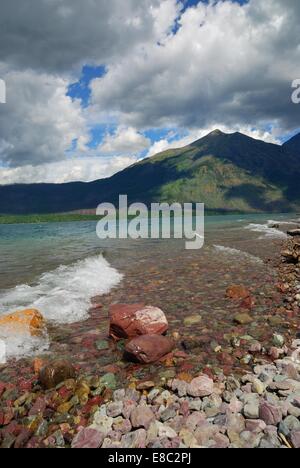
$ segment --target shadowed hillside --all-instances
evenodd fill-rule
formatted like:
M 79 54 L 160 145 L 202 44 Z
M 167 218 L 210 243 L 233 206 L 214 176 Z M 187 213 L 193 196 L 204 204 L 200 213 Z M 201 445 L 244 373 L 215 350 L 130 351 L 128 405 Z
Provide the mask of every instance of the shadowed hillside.
M 250 212 L 269 211 L 291 211 L 300 209 L 300 151 L 300 139 L 299 135 L 282 146 L 266 143 L 238 133 L 226 134 L 216 130 L 205 137 L 184 148 L 169 150 L 142 161 L 109 178 L 89 183 L 47 184 L 0 186 L 0 213 L 22 214 L 27 213 L 56 213 L 96 207 L 101 202 L 118 202 L 119 194 L 127 194 L 130 202 L 138 201 L 148 203 L 155 201 L 160 202 L 204 202 L 209 210 Z

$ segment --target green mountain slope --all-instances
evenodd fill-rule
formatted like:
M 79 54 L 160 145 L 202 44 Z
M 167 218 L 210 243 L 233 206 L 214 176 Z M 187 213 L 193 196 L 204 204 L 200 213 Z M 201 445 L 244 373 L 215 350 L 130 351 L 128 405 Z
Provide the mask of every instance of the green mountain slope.
M 119 194 L 127 194 L 130 202 L 204 202 L 207 208 L 212 210 L 253 212 L 274 211 L 292 211 L 300 209 L 300 157 L 298 152 L 291 149 L 286 145 L 280 146 L 253 139 L 240 133 L 225 134 L 217 130 L 183 149 L 169 150 L 135 164 L 110 178 L 89 183 L 18 185 L 0 187 L 0 213 L 41 213 L 62 212 L 95 207 L 102 202 L 112 202 L 117 204 Z

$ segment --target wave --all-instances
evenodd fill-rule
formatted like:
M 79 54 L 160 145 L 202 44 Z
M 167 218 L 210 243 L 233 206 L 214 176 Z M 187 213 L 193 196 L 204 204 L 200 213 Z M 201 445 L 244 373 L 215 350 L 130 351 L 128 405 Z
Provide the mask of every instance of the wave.
M 263 264 L 263 260 L 258 257 L 255 256 L 246 252 L 236 249 L 223 246 L 219 245 L 214 245 L 214 247 L 217 251 L 240 258 L 242 258 L 247 259 L 247 260 L 257 264 Z
M 294 221 L 284 221 L 270 220 L 269 219 L 268 224 L 269 227 L 273 225 L 280 225 L 278 226 L 285 225 L 295 225 L 299 224 L 298 222 Z
M 70 266 L 62 266 L 51 272 L 44 273 L 34 285 L 19 285 L 12 289 L 0 294 L 0 315 L 20 309 L 31 308 L 38 309 L 47 321 L 62 324 L 70 324 L 87 319 L 90 301 L 93 296 L 106 294 L 121 281 L 123 276 L 108 263 L 102 255 L 80 261 Z M 38 350 L 45 349 L 47 340 L 30 339 L 25 336 L 14 338 L 11 333 L 2 330 L 0 337 L 6 343 L 9 355 L 17 356 L 30 354 Z
M 244 228 L 253 231 L 254 232 L 262 233 L 264 235 L 259 238 L 260 239 L 268 238 L 279 239 L 285 239 L 287 238 L 287 234 L 275 228 L 270 227 L 269 224 L 249 224 Z

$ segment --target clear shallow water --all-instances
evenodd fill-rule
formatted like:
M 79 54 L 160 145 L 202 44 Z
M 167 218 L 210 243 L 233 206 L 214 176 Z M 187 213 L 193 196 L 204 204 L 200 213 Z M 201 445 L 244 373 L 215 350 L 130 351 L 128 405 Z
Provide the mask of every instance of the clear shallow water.
M 12 288 L 20 284 L 31 284 L 37 281 L 41 274 L 52 271 L 62 265 L 70 265 L 78 261 L 103 254 L 109 258 L 131 258 L 137 249 L 144 250 L 145 254 L 156 248 L 159 243 L 164 250 L 173 249 L 175 244 L 180 244 L 180 241 L 134 240 L 100 240 L 96 234 L 96 222 L 77 222 L 73 223 L 51 223 L 38 225 L 34 224 L 14 225 L 0 225 L 0 293 L 7 289 Z M 221 241 L 226 240 L 232 231 L 238 231 L 241 239 L 251 236 L 251 232 L 256 232 L 259 237 L 270 236 L 276 237 L 276 232 L 269 229 L 265 224 L 270 220 L 285 222 L 298 217 L 287 214 L 264 214 L 262 215 L 244 215 L 208 216 L 205 220 L 205 227 L 206 243 L 214 239 Z M 243 231 L 244 228 L 248 229 L 248 233 Z M 284 236 L 278 234 L 279 238 Z
M 237 273 L 242 263 L 246 273 L 248 266 L 253 271 L 261 269 L 266 256 L 272 254 L 272 241 L 285 239 L 285 234 L 268 226 L 268 220 L 285 223 L 297 220 L 297 216 L 289 215 L 265 215 L 246 215 L 208 216 L 205 221 L 205 245 L 203 249 L 188 254 L 184 249 L 184 241 L 174 240 L 99 240 L 96 234 L 96 222 L 64 223 L 53 223 L 37 225 L 0 225 L 0 315 L 20 308 L 33 307 L 39 309 L 48 320 L 61 324 L 69 324 L 87 319 L 91 297 L 109 293 L 115 287 L 125 283 L 125 289 L 130 287 L 131 275 L 137 274 L 143 285 L 143 269 L 157 264 L 159 269 L 164 269 L 164 259 L 174 265 L 174 271 L 167 272 L 171 281 L 174 274 L 174 284 L 177 267 L 179 272 L 183 257 L 188 263 L 196 260 L 203 275 L 204 281 L 209 278 L 212 284 L 217 275 L 215 270 L 237 263 Z M 12 336 L 2 336 L 0 338 L 9 338 L 11 355 L 20 355 L 45 348 L 45 343 L 29 342 L 27 337 L 16 343 Z M 136 298 L 130 297 L 130 301 Z

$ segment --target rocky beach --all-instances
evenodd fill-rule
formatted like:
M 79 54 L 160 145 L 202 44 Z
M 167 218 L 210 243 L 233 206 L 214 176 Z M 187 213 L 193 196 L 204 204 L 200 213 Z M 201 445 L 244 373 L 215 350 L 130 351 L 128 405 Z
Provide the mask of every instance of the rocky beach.
M 215 244 L 208 246 L 205 263 L 195 255 L 176 248 L 176 254 L 142 256 L 132 265 L 125 265 L 121 270 L 124 275 L 122 283 L 107 294 L 93 298 L 88 320 L 62 325 L 36 320 L 29 325 L 33 334 L 46 326 L 50 346 L 48 350 L 20 360 L 11 359 L 0 368 L 0 447 L 5 448 L 101 448 L 257 448 L 300 448 L 300 302 L 299 231 L 291 230 L 287 240 L 283 236 L 264 242 L 262 247 L 244 240 L 243 253 L 248 244 L 250 254 L 232 257 L 233 249 L 225 246 L 227 258 L 223 258 Z M 275 225 L 269 229 L 287 231 L 288 225 Z M 264 257 L 258 257 L 256 249 L 264 250 Z

